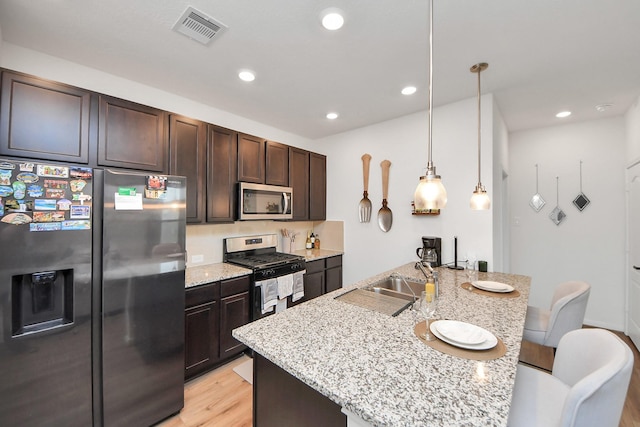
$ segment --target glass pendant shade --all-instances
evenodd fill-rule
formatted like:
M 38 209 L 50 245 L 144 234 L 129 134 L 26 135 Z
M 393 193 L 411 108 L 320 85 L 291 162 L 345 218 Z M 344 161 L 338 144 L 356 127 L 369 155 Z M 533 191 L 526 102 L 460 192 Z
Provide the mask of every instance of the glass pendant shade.
M 426 176 L 421 176 L 417 187 L 414 194 L 414 203 L 416 211 L 420 212 L 421 211 L 441 209 L 445 207 L 447 202 L 447 194 L 439 175 L 428 175 Z
M 491 204 L 490 199 L 484 187 L 479 185 L 474 191 L 470 200 L 470 205 L 471 209 L 476 210 L 488 210 Z

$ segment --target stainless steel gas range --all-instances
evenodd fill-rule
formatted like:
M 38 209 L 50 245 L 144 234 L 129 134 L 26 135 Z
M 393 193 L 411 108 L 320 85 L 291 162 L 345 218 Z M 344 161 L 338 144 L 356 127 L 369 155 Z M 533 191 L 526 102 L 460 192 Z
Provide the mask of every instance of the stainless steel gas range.
M 251 321 L 273 313 L 276 310 L 265 310 L 265 305 L 268 305 L 268 300 L 273 301 L 272 291 L 279 288 L 282 293 L 283 283 L 286 290 L 286 281 L 293 281 L 292 296 L 287 297 L 290 306 L 295 297 L 296 283 L 299 287 L 306 267 L 305 258 L 301 256 L 277 251 L 278 236 L 273 234 L 227 238 L 223 239 L 223 261 L 234 264 L 253 270 L 252 279 L 251 306 Z

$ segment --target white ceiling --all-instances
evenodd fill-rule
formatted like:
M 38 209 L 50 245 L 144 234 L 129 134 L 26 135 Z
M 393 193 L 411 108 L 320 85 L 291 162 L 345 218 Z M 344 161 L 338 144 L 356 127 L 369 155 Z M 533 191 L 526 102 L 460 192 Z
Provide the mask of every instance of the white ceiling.
M 428 72 L 428 0 L 0 0 L 0 29 L 4 41 L 147 84 L 289 132 L 313 139 L 368 125 L 426 109 Z M 574 111 L 563 123 L 623 114 L 640 94 L 640 0 L 434 0 L 434 105 L 440 105 L 475 96 L 477 85 L 476 75 L 469 72 L 470 65 L 482 61 L 490 63 L 488 70 L 482 73 L 482 93 L 493 92 L 510 131 L 559 124 L 553 114 L 565 108 Z M 171 30 L 188 5 L 229 26 L 206 47 Z M 347 21 L 341 30 L 329 33 L 319 25 L 320 12 L 332 6 L 343 10 Z M 237 78 L 239 69 L 254 69 L 258 79 L 248 85 Z M 409 97 L 400 94 L 403 85 L 417 85 L 418 93 Z M 607 111 L 599 114 L 594 106 L 605 103 L 615 104 Z M 333 122 L 324 118 L 328 111 L 337 111 L 341 116 Z

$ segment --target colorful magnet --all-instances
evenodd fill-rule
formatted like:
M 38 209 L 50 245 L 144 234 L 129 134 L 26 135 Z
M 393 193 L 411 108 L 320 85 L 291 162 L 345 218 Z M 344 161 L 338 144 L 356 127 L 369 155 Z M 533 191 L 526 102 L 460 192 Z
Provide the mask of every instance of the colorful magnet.
M 12 185 L 13 189 L 13 194 L 16 199 L 22 199 L 25 197 L 26 193 L 26 186 L 24 182 L 19 181 L 15 181 Z
M 89 220 L 68 220 L 62 222 L 62 230 L 87 230 L 91 228 L 91 221 Z
M 65 197 L 65 193 L 66 193 L 64 189 L 57 189 L 47 188 L 45 192 L 45 197 L 48 198 L 53 198 L 60 199 Z
M 118 190 L 118 195 L 125 196 L 135 196 L 137 193 L 137 191 L 135 187 L 119 187 Z
M 83 190 L 87 183 L 85 180 L 80 179 L 78 180 L 74 180 L 70 181 L 70 187 L 72 192 L 79 192 Z
M 27 184 L 36 183 L 39 179 L 39 178 L 36 174 L 29 172 L 22 172 L 17 175 L 17 180 L 21 181 Z
M 88 168 L 76 167 L 72 167 L 69 172 L 69 176 L 72 178 L 83 179 L 87 180 L 92 178 L 92 169 Z
M 45 177 L 69 178 L 69 169 L 68 167 L 48 165 L 37 165 L 37 175 Z
M 0 162 L 0 169 L 7 169 L 11 170 L 15 169 L 15 165 L 11 163 L 7 162 Z
M 19 225 L 26 224 L 32 222 L 32 220 L 30 216 L 23 213 L 10 213 L 2 218 L 0 221 L 10 224 L 15 225 Z
M 72 205 L 70 208 L 70 219 L 86 219 L 90 218 L 90 206 L 88 205 Z
M 60 222 L 65 220 L 65 216 L 64 212 L 58 211 L 54 211 L 50 212 L 33 212 L 33 222 Z
M 70 206 L 72 205 L 72 202 L 69 200 L 65 198 L 61 199 L 60 198 L 57 202 L 57 206 L 58 210 L 61 210 L 66 211 L 70 210 Z
M 166 186 L 167 176 L 148 176 L 146 177 L 147 183 L 146 188 L 150 190 L 166 190 Z
M 36 210 L 40 210 L 55 211 L 57 208 L 57 199 L 35 199 L 34 202 L 34 209 Z
M 58 222 L 53 222 L 51 223 L 33 223 L 29 224 L 30 226 L 30 230 L 31 232 L 54 231 L 58 231 L 62 230 L 62 223 Z
M 32 184 L 27 187 L 27 192 L 28 196 L 33 198 L 40 197 L 44 194 L 44 189 L 40 185 Z
M 165 199 L 166 197 L 166 191 L 162 190 L 153 190 L 145 189 L 145 198 L 152 199 Z
M 81 193 L 74 193 L 72 199 L 74 201 L 79 201 L 83 203 L 85 201 L 90 201 L 92 196 Z
M 13 194 L 13 188 L 9 186 L 0 186 L 0 197 L 4 197 L 9 196 Z
M 44 188 L 63 189 L 67 189 L 68 187 L 68 182 L 65 180 L 45 179 L 44 182 Z
M 32 163 L 21 163 L 19 166 L 19 170 L 23 172 L 33 172 L 35 165 Z
M 9 170 L 0 169 L 0 185 L 11 185 L 11 180 L 12 172 L 13 171 Z
M 0 217 L 3 216 L 4 216 L 4 203 L 3 205 L 2 200 L 0 197 Z

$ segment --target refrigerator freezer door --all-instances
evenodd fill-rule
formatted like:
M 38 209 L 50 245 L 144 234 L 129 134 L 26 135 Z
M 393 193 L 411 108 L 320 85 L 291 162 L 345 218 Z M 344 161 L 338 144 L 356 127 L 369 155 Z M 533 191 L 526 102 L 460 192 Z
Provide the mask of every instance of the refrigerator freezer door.
M 0 218 L 0 322 L 0 425 L 5 426 L 88 426 L 92 424 L 91 313 L 92 289 L 91 285 L 92 233 L 90 229 L 75 229 L 80 223 L 89 228 L 90 221 L 86 218 L 79 221 L 71 218 L 71 206 L 83 206 L 80 210 L 82 216 L 91 216 L 91 201 L 74 200 L 73 194 L 91 196 L 91 169 L 80 168 L 84 176 L 82 193 L 71 187 L 69 168 L 40 165 L 13 163 L 2 160 L 0 164 L 6 182 L 16 183 L 23 182 L 25 191 L 3 197 Z M 35 222 L 18 224 L 5 220 L 19 214 Z
M 125 174 L 107 170 L 104 175 L 103 243 L 102 320 L 103 417 L 105 426 L 118 425 L 150 425 L 181 410 L 184 402 L 184 288 L 186 213 L 186 187 L 184 178 L 169 176 L 157 177 L 134 174 Z

